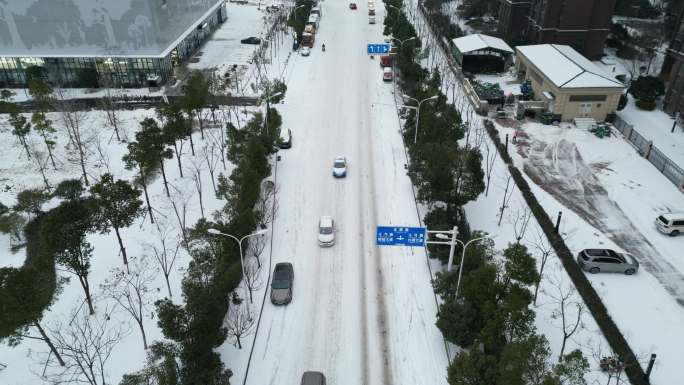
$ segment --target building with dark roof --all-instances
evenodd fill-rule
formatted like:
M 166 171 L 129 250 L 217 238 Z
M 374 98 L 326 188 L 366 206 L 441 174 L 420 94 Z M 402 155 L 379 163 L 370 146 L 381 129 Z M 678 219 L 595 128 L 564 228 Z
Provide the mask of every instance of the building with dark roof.
M 528 2 L 513 0 L 501 0 L 499 27 L 499 32 L 506 40 L 511 41 L 520 38 L 529 44 L 558 44 L 569 45 L 591 60 L 596 60 L 601 57 L 610 26 L 616 0 L 532 0 Z M 523 12 L 527 12 L 526 21 L 521 21 Z
M 672 115 L 684 111 L 684 7 L 682 7 L 677 22 L 675 30 L 670 41 L 665 62 L 663 66 L 663 73 L 669 80 L 666 90 L 663 106 L 664 111 Z
M 527 26 L 532 0 L 500 0 L 500 3 L 498 19 L 498 32 L 501 38 L 509 42 L 514 42 L 521 41 Z
M 224 0 L 70 0 L 52 1 L 30 0 L 7 0 L 0 3 L 0 67 L 0 87 L 26 87 L 26 69 L 35 66 L 44 68 L 50 81 L 63 86 L 80 87 L 93 87 L 106 81 L 116 86 L 133 87 L 161 84 L 172 77 L 174 66 L 188 58 L 220 23 L 226 20 Z

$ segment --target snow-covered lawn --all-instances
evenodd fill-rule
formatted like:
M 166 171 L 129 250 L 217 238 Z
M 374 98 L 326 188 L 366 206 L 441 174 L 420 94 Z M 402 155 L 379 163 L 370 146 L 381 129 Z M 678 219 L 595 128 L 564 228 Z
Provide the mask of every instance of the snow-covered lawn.
M 192 158 L 187 142 L 183 149 L 184 178 L 180 177 L 175 158 L 166 162 L 166 170 L 172 193 L 171 199 L 166 197 L 161 176 L 149 184 L 151 204 L 155 213 L 155 224 L 150 223 L 149 217 L 141 217 L 121 233 L 130 260 L 146 260 L 153 269 L 155 278 L 150 285 L 149 303 L 168 297 L 163 275 L 157 271 L 153 254 L 155 246 L 159 251 L 162 238 L 172 253 L 180 241 L 179 224 L 171 206 L 172 198 L 180 208 L 185 208 L 187 226 L 192 226 L 201 217 L 197 193 L 190 174 L 194 162 L 200 167 L 205 211 L 207 215 L 223 206 L 224 202 L 218 200 L 212 190 L 211 177 L 205 166 L 204 151 L 210 151 L 210 146 L 218 137 L 218 130 L 207 129 L 203 141 L 197 131 L 193 136 L 198 156 Z M 111 330 L 123 329 L 124 335 L 115 348 L 104 369 L 108 383 L 118 383 L 122 375 L 142 368 L 146 355 L 139 330 L 129 315 L 100 289 L 100 285 L 113 275 L 110 270 L 123 267 L 116 236 L 112 234 L 91 234 L 86 238 L 94 247 L 91 270 L 89 278 L 98 320 L 112 311 L 111 319 L 106 323 Z M 83 126 L 89 143 L 87 171 L 92 184 L 103 173 L 110 172 L 117 178 L 132 180 L 136 171 L 125 170 L 121 158 L 127 151 L 125 143 L 119 143 L 105 123 L 104 112 L 92 111 L 84 114 Z M 4 177 L 0 200 L 8 206 L 13 204 L 15 193 L 27 188 L 40 188 L 44 185 L 33 159 L 28 159 L 15 137 L 9 131 L 1 130 L 0 141 L 7 144 L 0 156 L 0 174 Z M 39 361 L 49 352 L 46 344 L 40 341 L 26 339 L 18 346 L 13 348 L 0 344 L 0 361 L 8 367 L 0 372 L 0 384 L 41 384 L 40 374 L 44 370 Z M 67 328 L 75 310 L 84 306 L 84 293 L 75 277 L 58 269 L 58 276 L 70 278 L 50 309 L 44 313 L 42 326 L 48 329 Z M 80 177 L 78 158 L 73 149 L 65 150 L 68 139 L 57 113 L 48 115 L 58 129 L 56 151 L 57 170 L 48 167 L 47 173 L 50 183 L 54 186 L 63 179 Z M 127 138 L 133 139 L 142 118 L 155 116 L 153 110 L 121 111 L 122 120 L 121 128 Z M 181 301 L 180 282 L 189 259 L 185 250 L 180 248 L 170 278 L 172 300 Z M 151 305 L 146 312 L 144 323 L 148 343 L 163 339 Z M 24 248 L 7 259 L 9 247 L 4 247 L 1 252 L 0 266 L 19 266 L 25 257 Z M 29 139 L 39 151 L 44 151 L 42 140 L 35 134 Z M 216 172 L 231 173 L 230 163 L 225 171 L 219 163 Z M 0 245 L 8 245 L 4 234 Z M 7 117 L 2 115 L 1 121 L 4 128 Z M 56 373 L 50 368 L 47 373 Z M 52 202 L 45 207 L 56 204 Z
M 520 82 L 513 73 L 508 72 L 498 75 L 479 74 L 474 76 L 476 79 L 484 83 L 488 83 L 499 84 L 505 95 L 514 94 L 520 94 Z
M 646 139 L 652 141 L 654 145 L 680 167 L 684 167 L 684 126 L 680 123 L 677 124 L 673 132 L 671 132 L 675 120 L 660 109 L 649 111 L 642 110 L 635 106 L 634 100 L 631 96 L 628 104 L 624 110 L 618 112 L 618 115 L 627 122 L 633 125 L 635 130 Z
M 587 132 L 530 124 L 524 126 L 532 137 L 553 144 L 563 138 L 577 147 L 578 153 L 590 167 L 589 173 L 596 176 L 599 185 L 607 191 L 601 202 L 615 201 L 606 207 L 597 207 L 596 217 L 615 233 L 604 234 L 527 178 L 535 194 L 553 221 L 559 211 L 563 212 L 560 230 L 572 252 L 590 247 L 610 247 L 620 249 L 610 238 L 620 235 L 620 225 L 631 222 L 636 229 L 634 236 L 648 239 L 660 255 L 648 255 L 651 264 L 644 264 L 640 273 L 632 277 L 604 274 L 589 277 L 615 321 L 640 359 L 644 369 L 651 353 L 657 353 L 658 357 L 651 378 L 653 384 L 672 384 L 682 382 L 677 368 L 681 355 L 678 350 L 684 342 L 684 334 L 676 326 L 684 320 L 684 310 L 672 294 L 682 288 L 680 279 L 682 264 L 677 252 L 684 240 L 665 237 L 657 233 L 653 226 L 653 221 L 659 212 L 674 210 L 684 204 L 684 196 L 647 161 L 640 157 L 629 144 L 620 138 L 599 139 Z M 515 189 L 501 224 L 497 225 L 497 213 L 502 204 L 508 171 L 497 156 L 495 163 L 489 194 L 465 206 L 472 230 L 483 230 L 495 235 L 496 247 L 501 250 L 514 240 L 514 223 L 518 212 L 523 212 L 526 206 L 519 192 Z M 559 319 L 552 314 L 559 308 L 552 297 L 559 294 L 553 282 L 563 282 L 570 286 L 569 278 L 553 255 L 546 271 L 536 308 L 536 327 L 550 340 L 553 353 L 558 354 L 562 340 L 562 332 L 558 327 Z M 597 360 L 612 353 L 591 315 L 586 313 L 582 318 L 583 327 L 565 349 L 580 348 L 591 363 L 591 371 L 587 377 L 589 383 L 606 383 L 607 378 L 599 369 Z M 563 164 L 549 163 L 550 171 L 556 164 L 559 173 L 576 178 L 579 171 L 573 172 L 577 158 L 573 152 Z M 533 243 L 537 225 L 533 217 L 523 241 L 536 254 Z M 515 144 L 509 144 L 510 151 L 518 167 L 522 170 L 525 158 L 517 154 Z M 670 278 L 661 268 L 655 277 L 648 269 L 672 265 Z M 611 214 L 622 211 L 625 219 L 602 215 L 602 209 Z M 513 129 L 498 126 L 502 138 L 507 133 L 512 137 Z M 445 89 L 454 81 L 448 73 L 443 73 Z M 585 198 L 580 194 L 571 197 L 581 202 Z M 552 160 L 558 152 L 553 149 L 549 152 Z M 439 56 L 443 54 L 437 50 L 430 50 Z M 506 82 L 502 75 L 496 82 Z
M 565 125 L 558 127 L 529 123 L 521 127 L 530 137 L 509 146 L 509 151 L 518 167 L 526 170 L 525 175 L 536 197 L 554 220 L 557 213 L 562 210 L 561 232 L 573 254 L 585 248 L 602 247 L 633 252 L 641 261 L 640 273 L 630 277 L 616 274 L 587 275 L 611 315 L 644 367 L 650 353 L 657 353 L 658 357 L 651 379 L 653 384 L 676 384 L 681 378 L 678 371 L 680 348 L 684 342 L 684 332 L 675 326 L 684 322 L 684 306 L 680 303 L 684 279 L 684 264 L 680 257 L 684 238 L 673 238 L 662 235 L 655 228 L 653 222 L 659 213 L 676 210 L 684 205 L 684 196 L 646 160 L 640 157 L 628 143 L 618 137 L 600 139 L 588 132 Z M 541 187 L 533 182 L 533 174 L 544 163 L 549 183 Z M 514 131 L 496 124 L 502 136 Z M 539 163 L 542 157 L 548 161 Z

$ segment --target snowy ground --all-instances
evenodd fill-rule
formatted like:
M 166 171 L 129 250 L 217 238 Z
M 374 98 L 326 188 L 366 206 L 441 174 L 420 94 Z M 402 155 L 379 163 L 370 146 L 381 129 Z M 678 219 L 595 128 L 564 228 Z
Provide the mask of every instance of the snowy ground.
M 96 305 L 96 317 L 103 317 L 105 312 L 114 308 L 114 314 L 108 324 L 112 330 L 120 328 L 126 331 L 125 336 L 114 350 L 106 366 L 106 377 L 109 383 L 117 383 L 123 374 L 142 368 L 145 358 L 140 332 L 122 308 L 115 309 L 114 301 L 104 296 L 99 286 L 112 274 L 109 270 L 123 266 L 114 234 L 88 235 L 88 240 L 94 247 L 92 266 L 89 278 Z M 152 256 L 154 246 L 159 248 L 161 238 L 166 240 L 168 248 L 174 249 L 179 241 L 179 227 L 159 176 L 149 187 L 151 203 L 155 210 L 156 225 L 151 224 L 148 217 L 139 219 L 129 228 L 121 232 L 130 259 L 147 260 L 152 267 L 156 266 Z M 200 168 L 204 189 L 203 200 L 207 215 L 224 205 L 214 195 L 211 189 L 212 182 L 202 154 L 218 139 L 218 131 L 206 130 L 206 140 L 201 140 L 199 132 L 194 133 L 197 155 L 194 159 L 185 145 L 183 158 L 185 178 L 181 178 L 175 159 L 166 162 L 167 175 L 171 184 L 172 198 L 181 206 L 186 205 L 186 224 L 191 227 L 200 217 L 199 200 L 190 176 L 192 164 L 197 163 Z M 87 170 L 92 181 L 104 172 L 111 172 L 118 178 L 130 180 L 135 176 L 133 171 L 124 170 L 121 158 L 126 152 L 126 145 L 117 142 L 111 129 L 106 129 L 103 112 L 93 111 L 85 114 L 84 127 L 90 140 Z M 8 205 L 13 204 L 15 194 L 25 188 L 43 186 L 35 163 L 27 158 L 13 136 L 9 132 L 1 131 L 0 141 L 13 144 L 0 154 L 0 174 L 4 177 L 0 201 Z M 39 362 L 48 350 L 44 343 L 33 340 L 25 340 L 18 347 L 11 348 L 3 344 L 0 348 L 1 361 L 9 367 L 0 372 L 0 384 L 43 384 L 38 376 L 43 369 Z M 44 315 L 43 327 L 56 328 L 69 322 L 74 310 L 83 306 L 84 294 L 76 278 L 72 277 L 54 304 Z M 53 185 L 66 178 L 78 178 L 80 174 L 75 152 L 64 150 L 68 140 L 57 114 L 48 114 L 58 129 L 56 152 L 58 171 L 48 169 L 48 178 Z M 189 258 L 181 247 L 170 278 L 173 300 L 180 300 L 180 282 Z M 121 125 L 131 139 L 141 119 L 155 114 L 153 110 L 121 111 L 124 121 Z M 145 318 L 145 329 L 149 343 L 163 339 L 150 305 Z M 156 278 L 151 285 L 150 303 L 168 296 L 162 274 L 155 273 Z M 11 256 L 7 248 L 2 248 L 1 266 L 19 266 L 25 257 L 24 249 Z M 30 140 L 42 152 L 42 140 L 34 135 Z M 219 163 L 216 170 L 230 174 L 230 163 L 225 171 Z M 0 239 L 0 245 L 8 245 L 4 234 Z M 58 270 L 58 276 L 69 277 L 68 273 Z
M 647 111 L 639 109 L 634 103 L 634 99 L 630 97 L 629 103 L 624 110 L 618 112 L 619 116 L 629 123 L 633 125 L 635 130 L 646 139 L 652 141 L 654 145 L 680 167 L 684 167 L 684 126 L 680 121 L 675 128 L 674 132 L 671 132 L 675 120 L 660 109 L 652 111 Z
M 506 73 L 499 75 L 491 75 L 479 74 L 475 75 L 476 79 L 484 83 L 488 83 L 499 84 L 505 95 L 514 94 L 520 94 L 520 84 L 521 84 L 513 73 Z
M 365 4 L 359 4 L 359 12 L 350 11 L 345 3 L 325 2 L 320 31 L 310 57 L 294 56 L 294 70 L 287 76 L 288 92 L 285 102 L 279 108 L 283 115 L 284 127 L 293 130 L 293 148 L 281 151 L 277 174 L 279 214 L 274 224 L 273 262 L 290 261 L 295 267 L 294 300 L 286 307 L 276 307 L 266 301 L 247 379 L 247 384 L 296 383 L 304 370 L 319 370 L 325 373 L 330 384 L 364 383 L 445 384 L 447 360 L 443 341 L 435 323 L 436 308 L 426 259 L 422 249 L 382 248 L 375 247 L 375 226 L 387 224 L 417 225 L 418 221 L 409 180 L 404 171 L 405 160 L 391 87 L 381 80 L 382 73 L 376 60 L 370 60 L 365 53 L 365 43 L 371 40 L 381 41 L 382 23 L 368 26 Z M 317 220 L 322 215 L 332 215 L 337 223 L 336 246 L 322 250 L 316 243 Z M 347 156 L 350 172 L 346 179 L 336 180 L 331 176 L 332 159 L 339 154 Z M 235 362 L 240 354 L 232 345 L 226 344 L 219 349 L 227 362 Z M 236 382 L 244 378 L 243 368 L 234 367 Z M 320 42 L 326 42 L 326 53 L 320 51 Z M 382 14 L 382 5 L 378 3 L 378 14 Z
M 106 312 L 113 311 L 112 319 L 107 323 L 109 330 L 124 330 L 124 336 L 113 351 L 106 365 L 105 377 L 108 383 L 118 383 L 122 375 L 142 368 L 146 356 L 138 328 L 124 310 L 115 306 L 114 301 L 106 297 L 100 287 L 108 277 L 112 276 L 111 270 L 122 266 L 115 234 L 87 236 L 94 248 L 90 279 L 91 289 L 96 301 L 97 319 L 102 319 Z M 198 131 L 193 134 L 198 156 L 192 158 L 187 142 L 182 150 L 183 156 L 184 179 L 180 177 L 175 158 L 165 163 L 173 198 L 181 209 L 186 211 L 185 226 L 192 226 L 201 216 L 195 184 L 190 176 L 195 163 L 201 171 L 205 215 L 209 216 L 225 204 L 215 197 L 207 164 L 207 156 L 218 173 L 230 174 L 232 166 L 229 162 L 224 170 L 217 153 L 220 134 L 217 129 L 206 129 L 204 141 Z M 150 198 L 155 211 L 156 224 L 152 225 L 147 217 L 140 219 L 121 233 L 130 259 L 146 260 L 154 269 L 153 248 L 161 249 L 161 239 L 165 240 L 167 249 L 172 253 L 180 241 L 179 225 L 160 177 L 149 184 Z M 105 172 L 111 172 L 118 178 L 130 180 L 135 176 L 134 171 L 124 170 L 121 158 L 127 151 L 125 143 L 118 143 L 111 128 L 107 125 L 103 111 L 83 112 L 83 135 L 89 146 L 87 168 L 91 182 Z M 0 202 L 10 206 L 15 203 L 15 193 L 27 188 L 42 187 L 43 182 L 35 162 L 28 158 L 12 133 L 5 116 L 0 116 L 0 141 L 7 144 L 0 156 Z M 0 344 L 0 363 L 8 366 L 0 372 L 0 384 L 17 385 L 29 385 L 45 383 L 40 377 L 44 369 L 40 363 L 48 350 L 44 343 L 27 339 L 14 349 Z M 59 114 L 51 113 L 47 115 L 57 128 L 55 153 L 57 170 L 48 167 L 47 176 L 53 186 L 64 179 L 81 177 L 77 152 L 72 148 L 67 148 L 68 139 Z M 72 276 L 49 311 L 45 311 L 42 327 L 55 329 L 70 322 L 74 310 L 83 308 L 84 294 L 76 278 Z M 122 138 L 132 139 L 142 119 L 156 116 L 153 110 L 120 111 Z M 170 278 L 171 294 L 174 301 L 181 301 L 180 283 L 189 259 L 185 250 L 180 248 Z M 0 233 L 0 266 L 21 266 L 25 257 L 24 248 L 10 254 L 10 238 Z M 144 324 L 149 344 L 163 338 L 151 305 L 147 309 Z M 150 303 L 169 296 L 162 274 L 155 272 L 155 279 L 150 285 Z M 249 109 L 244 108 L 228 110 L 217 111 L 217 118 L 236 120 L 238 115 L 243 122 L 249 118 Z M 40 136 L 34 135 L 30 139 L 31 146 L 42 153 L 46 151 Z M 102 96 L 103 92 L 89 93 L 84 90 L 68 91 L 75 97 Z M 229 4 L 229 13 L 238 11 L 233 7 L 249 7 L 253 14 L 261 14 L 256 5 L 240 6 Z M 118 94 L 149 94 L 146 89 L 138 90 L 114 90 Z M 230 47 L 222 47 L 224 57 L 231 57 Z M 25 91 L 19 90 L 16 100 L 26 99 Z M 59 277 L 69 277 L 69 273 L 58 271 Z M 229 361 L 226 366 L 233 368 L 236 363 Z M 278 57 L 282 54 L 273 49 L 273 55 Z M 57 203 L 52 201 L 46 207 Z
M 680 257 L 683 239 L 664 236 L 655 229 L 653 222 L 659 213 L 677 210 L 684 205 L 684 196 L 647 161 L 640 157 L 629 144 L 619 137 L 600 139 L 588 132 L 574 128 L 547 126 L 528 122 L 522 128 L 531 137 L 518 143 L 517 148 L 512 145 L 510 151 L 518 167 L 523 170 L 535 194 L 553 219 L 558 211 L 563 211 L 561 232 L 573 254 L 585 248 L 604 247 L 631 252 L 638 256 L 641 266 L 640 273 L 632 277 L 604 274 L 588 276 L 618 326 L 637 355 L 643 359 L 652 353 L 659 354 L 652 376 L 652 384 L 677 383 L 680 348 L 684 342 L 684 333 L 673 327 L 684 319 L 684 308 L 681 303 L 684 266 Z M 513 129 L 498 126 L 501 133 L 512 135 Z
M 684 168 L 684 126 L 680 121 L 674 131 L 671 133 L 674 119 L 663 111 L 661 104 L 653 111 L 642 110 L 636 107 L 634 99 L 630 93 L 628 105 L 621 111 L 617 112 L 618 116 L 633 126 L 636 131 L 645 138 L 652 141 L 655 146 L 679 166 Z M 594 63 L 607 72 L 614 75 L 625 75 L 629 81 L 630 72 L 638 71 L 632 68 L 635 62 L 617 58 L 612 50 L 608 50 L 608 55 L 603 59 Z M 665 46 L 659 52 L 651 66 L 651 75 L 656 76 L 664 59 L 664 54 Z M 637 63 L 636 66 L 647 65 L 648 63 Z
M 606 190 L 608 196 L 602 198 L 604 202 L 615 202 L 607 206 L 609 216 L 622 211 L 613 223 L 600 210 L 607 207 L 599 207 L 594 216 L 604 220 L 614 233 L 604 234 L 562 204 L 563 200 L 552 196 L 529 180 L 535 194 L 552 218 L 563 210 L 561 229 L 571 250 L 575 252 L 588 247 L 611 247 L 621 249 L 610 238 L 626 235 L 620 233 L 620 224 L 627 225 L 628 236 L 649 240 L 662 259 L 654 255 L 648 255 L 652 263 L 670 265 L 670 276 L 661 271 L 657 278 L 647 270 L 654 266 L 644 266 L 641 273 L 633 277 L 617 275 L 598 275 L 589 277 L 619 327 L 638 356 L 644 368 L 650 353 L 657 353 L 658 357 L 651 378 L 652 384 L 671 384 L 681 382 L 677 367 L 684 336 L 674 325 L 682 322 L 683 310 L 666 286 L 679 286 L 681 263 L 676 250 L 681 249 L 681 240 L 662 236 L 653 228 L 653 220 L 659 212 L 674 210 L 682 206 L 684 198 L 669 181 L 655 170 L 651 164 L 639 157 L 630 145 L 620 138 L 600 139 L 586 132 L 536 125 L 525 125 L 526 130 L 536 139 L 549 143 L 555 148 L 562 138 L 578 147 L 577 155 L 565 157 L 570 163 L 557 159 L 558 170 L 553 170 L 553 163 L 544 171 L 554 171 L 567 179 L 576 179 L 587 172 L 585 167 L 580 167 L 581 157 L 598 180 L 594 181 Z M 514 191 L 501 225 L 497 226 L 497 211 L 501 206 L 507 173 L 497 156 L 494 168 L 489 194 L 465 206 L 472 230 L 480 229 L 496 235 L 497 248 L 502 249 L 513 239 L 515 217 L 527 208 L 518 190 Z M 539 330 L 550 340 L 553 354 L 558 354 L 562 338 L 555 312 L 558 308 L 553 297 L 558 294 L 555 281 L 570 285 L 569 279 L 557 260 L 552 256 L 543 284 L 538 303 L 536 323 Z M 605 383 L 607 379 L 598 367 L 598 358 L 612 353 L 590 314 L 583 314 L 583 328 L 572 342 L 573 346 L 580 348 L 591 363 L 591 371 L 586 379 L 592 384 Z M 522 241 L 534 250 L 536 224 L 533 219 Z M 511 151 L 520 170 L 532 161 L 517 154 L 511 144 Z M 425 61 L 431 68 L 437 62 L 441 67 L 444 60 L 439 51 L 433 51 L 438 57 L 428 57 Z M 448 90 L 454 79 L 447 74 L 444 78 L 444 89 Z M 512 135 L 513 129 L 498 127 L 502 134 Z M 477 142 L 475 128 L 468 142 L 472 144 Z M 577 196 L 574 208 L 583 203 L 584 197 Z M 460 107 L 461 91 L 457 89 L 455 100 Z M 545 167 L 543 153 L 534 153 Z M 487 150 L 482 143 L 483 158 Z M 553 161 L 558 152 L 551 151 Z M 523 154 L 533 152 L 526 149 Z

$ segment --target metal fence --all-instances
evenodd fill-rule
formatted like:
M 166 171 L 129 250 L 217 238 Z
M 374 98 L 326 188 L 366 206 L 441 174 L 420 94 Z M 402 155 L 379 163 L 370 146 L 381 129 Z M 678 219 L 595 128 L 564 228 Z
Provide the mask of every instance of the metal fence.
M 653 143 L 645 138 L 636 131 L 633 126 L 618 116 L 616 116 L 613 125 L 622 133 L 623 137 L 635 147 L 639 154 L 648 160 L 652 164 L 676 186 L 681 190 L 684 186 L 684 170 L 663 153 L 657 147 L 653 146 Z

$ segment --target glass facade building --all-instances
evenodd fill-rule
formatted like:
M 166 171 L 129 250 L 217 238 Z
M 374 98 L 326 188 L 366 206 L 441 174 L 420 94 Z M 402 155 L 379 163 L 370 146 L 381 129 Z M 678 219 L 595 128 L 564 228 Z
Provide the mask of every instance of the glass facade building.
M 0 87 L 26 87 L 26 69 L 36 66 L 44 68 L 51 82 L 67 87 L 96 87 L 108 84 L 119 87 L 142 87 L 166 83 L 173 75 L 173 68 L 189 58 L 214 30 L 226 20 L 224 0 L 62 0 L 48 2 L 39 0 L 6 0 L 0 2 Z

